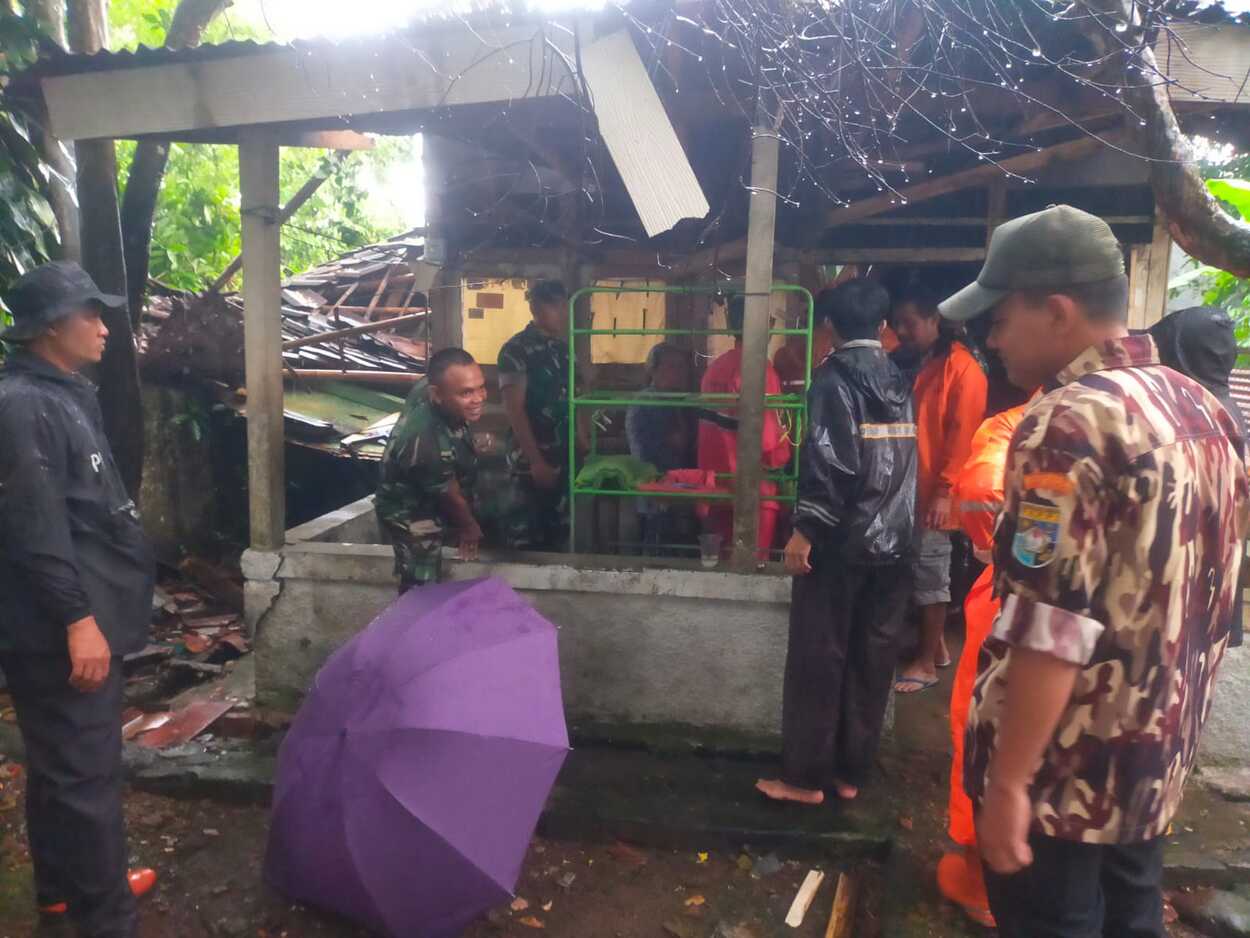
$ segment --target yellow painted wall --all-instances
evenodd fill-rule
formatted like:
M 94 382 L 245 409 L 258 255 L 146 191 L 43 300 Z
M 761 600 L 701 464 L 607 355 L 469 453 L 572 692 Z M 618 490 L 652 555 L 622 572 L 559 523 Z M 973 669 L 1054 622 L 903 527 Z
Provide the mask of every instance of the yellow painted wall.
M 524 279 L 510 280 L 466 280 L 462 282 L 462 318 L 464 347 L 481 364 L 496 364 L 499 351 L 505 342 L 528 325 L 531 318 L 525 295 L 528 285 Z M 666 294 L 603 293 L 591 295 L 591 309 L 595 328 L 664 328 L 666 320 Z M 643 363 L 650 349 L 663 339 L 657 336 L 593 336 L 591 346 L 593 361 L 597 363 Z M 646 281 L 614 281 L 599 281 L 598 286 L 646 286 Z M 491 308 L 485 305 L 488 296 L 503 296 L 503 308 Z M 475 316 L 473 310 L 481 310 L 481 317 Z
M 667 295 L 663 293 L 597 293 L 591 295 L 592 328 L 601 329 L 656 329 L 665 328 Z M 612 363 L 631 364 L 644 362 L 651 348 L 663 341 L 663 336 L 591 336 L 591 359 L 597 364 Z M 640 287 L 663 284 L 638 280 L 597 281 L 596 287 Z
M 505 342 L 525 327 L 531 319 L 529 308 L 525 295 L 528 285 L 524 279 L 510 280 L 466 280 L 462 282 L 462 315 L 464 347 L 480 364 L 496 364 L 499 351 Z M 479 294 L 502 294 L 504 305 L 501 310 L 478 306 Z M 471 318 L 470 310 L 482 309 L 482 318 Z

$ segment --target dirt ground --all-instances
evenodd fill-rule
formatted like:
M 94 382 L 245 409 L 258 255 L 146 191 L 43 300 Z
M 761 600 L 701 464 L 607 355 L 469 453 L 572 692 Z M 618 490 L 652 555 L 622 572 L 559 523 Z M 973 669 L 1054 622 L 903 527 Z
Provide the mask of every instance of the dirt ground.
M 947 938 L 985 934 L 965 923 L 957 911 L 941 901 L 931 883 L 931 868 L 942 849 L 940 825 L 928 821 L 926 809 L 940 794 L 940 786 L 922 784 L 935 773 L 925 770 L 915 775 L 917 819 L 901 814 L 899 845 L 888 865 L 859 862 L 852 869 L 752 851 L 666 851 L 615 843 L 595 845 L 535 840 L 517 889 L 518 903 L 496 909 L 466 932 L 466 938 L 698 938 L 819 938 L 825 933 L 839 871 L 856 874 L 863 886 L 854 935 L 858 938 L 929 936 Z M 133 791 L 126 800 L 134 864 L 156 866 L 163 876 L 156 892 L 142 902 L 141 938 L 347 938 L 368 933 L 318 911 L 290 903 L 266 887 L 260 879 L 268 816 L 262 807 L 228 805 L 206 800 L 183 801 Z M 70 935 L 65 925 L 37 926 L 20 805 L 22 775 L 9 762 L 0 766 L 0 938 Z M 785 926 L 785 914 L 808 869 L 821 869 L 827 875 L 801 929 Z M 1176 927 L 1175 938 L 1194 934 Z

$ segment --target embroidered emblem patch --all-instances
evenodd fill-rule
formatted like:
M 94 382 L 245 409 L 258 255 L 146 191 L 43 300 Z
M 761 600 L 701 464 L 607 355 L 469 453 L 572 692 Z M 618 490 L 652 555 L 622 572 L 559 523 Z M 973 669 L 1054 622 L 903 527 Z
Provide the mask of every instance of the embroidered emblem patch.
M 1039 490 L 1049 492 L 1059 496 L 1072 494 L 1076 488 L 1073 480 L 1062 473 L 1046 472 L 1026 473 L 1023 479 L 1023 486 L 1025 490 Z
M 1030 568 L 1043 568 L 1055 560 L 1060 524 L 1060 512 L 1058 508 L 1024 501 L 1020 507 L 1017 517 L 1017 526 L 1013 541 L 1013 556 L 1019 563 Z

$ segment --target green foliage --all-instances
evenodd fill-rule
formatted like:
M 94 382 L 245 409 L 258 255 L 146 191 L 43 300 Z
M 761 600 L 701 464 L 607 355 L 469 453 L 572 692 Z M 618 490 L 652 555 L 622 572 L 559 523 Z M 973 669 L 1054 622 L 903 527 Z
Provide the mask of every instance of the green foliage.
M 1196 281 L 1202 290 L 1202 302 L 1206 305 L 1217 306 L 1226 310 L 1236 325 L 1238 342 L 1244 345 L 1250 342 L 1250 281 L 1206 265 L 1195 265 L 1169 282 L 1169 288 L 1174 290 Z M 1207 180 L 1208 188 L 1230 214 L 1250 222 L 1250 180 L 1241 177 L 1250 174 L 1250 157 L 1241 157 L 1219 168 L 1220 175 Z
M 173 144 L 158 202 L 151 251 L 151 276 L 171 286 L 189 290 L 201 290 L 211 283 L 241 250 L 237 150 L 234 146 Z M 394 232 L 383 229 L 370 213 L 361 177 L 367 168 L 378 167 L 409 156 L 413 142 L 404 139 L 381 141 L 376 150 L 351 154 L 282 230 L 282 257 L 285 274 L 295 273 L 324 262 L 355 247 L 383 239 Z M 325 174 L 332 166 L 327 151 L 290 148 L 282 150 L 280 173 L 281 198 L 286 201 L 314 174 Z M 124 186 L 135 144 L 119 144 L 119 178 Z
M 29 118 L 6 101 L 0 101 L 0 291 L 23 272 L 55 255 L 59 245 L 55 220 L 47 200 L 49 172 L 31 138 Z M 0 5 L 0 87 L 4 84 L 9 74 L 26 66 L 36 57 L 39 32 L 32 18 L 25 14 L 11 11 Z M 6 315 L 0 310 L 0 321 Z
M 234 146 L 173 144 L 155 212 L 150 275 L 173 287 L 200 291 L 212 282 L 241 250 L 237 150 Z M 282 230 L 282 258 L 285 274 L 300 272 L 356 247 L 393 235 L 371 211 L 362 179 L 368 170 L 378 171 L 394 161 L 411 158 L 413 146 L 411 139 L 381 140 L 376 150 L 351 154 Z M 112 0 L 110 11 L 111 46 L 115 49 L 162 45 L 178 0 Z M 283 202 L 288 199 L 315 173 L 322 174 L 330 167 L 327 151 L 287 148 L 281 152 L 280 183 Z M 268 31 L 233 15 L 227 7 L 207 28 L 203 42 L 215 43 L 236 40 L 269 41 Z M 118 146 L 119 187 L 124 189 L 135 145 L 126 141 Z

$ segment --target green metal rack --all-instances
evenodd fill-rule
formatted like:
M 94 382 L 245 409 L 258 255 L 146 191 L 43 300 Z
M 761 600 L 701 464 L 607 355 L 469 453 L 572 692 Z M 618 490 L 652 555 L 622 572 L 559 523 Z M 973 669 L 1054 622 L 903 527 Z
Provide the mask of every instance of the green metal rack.
M 695 392 L 685 393 L 664 393 L 642 396 L 635 393 L 598 390 L 581 397 L 576 392 L 576 341 L 578 336 L 666 336 L 735 335 L 730 329 L 599 329 L 578 327 L 575 314 L 576 303 L 581 297 L 597 293 L 658 293 L 680 295 L 716 295 L 725 292 L 724 286 L 584 287 L 573 293 L 569 300 L 570 334 L 568 406 L 568 468 L 570 539 L 575 538 L 577 495 L 621 497 L 678 498 L 709 500 L 733 500 L 733 493 L 679 492 L 640 492 L 635 490 L 580 487 L 576 484 L 577 466 L 577 411 L 580 406 L 621 410 L 631 406 L 708 408 L 739 400 L 738 395 Z M 785 470 L 763 474 L 762 479 L 784 483 L 797 480 L 798 452 L 806 419 L 806 398 L 804 394 L 765 395 L 765 408 L 791 412 L 794 416 L 794 456 Z M 806 325 L 801 328 L 769 328 L 768 335 L 800 335 L 806 339 L 804 390 L 810 385 L 814 301 L 811 292 L 799 285 L 775 283 L 768 293 L 795 293 L 805 299 L 807 306 Z M 773 500 L 793 503 L 794 495 L 778 494 Z M 717 478 L 731 478 L 731 474 L 722 474 Z

